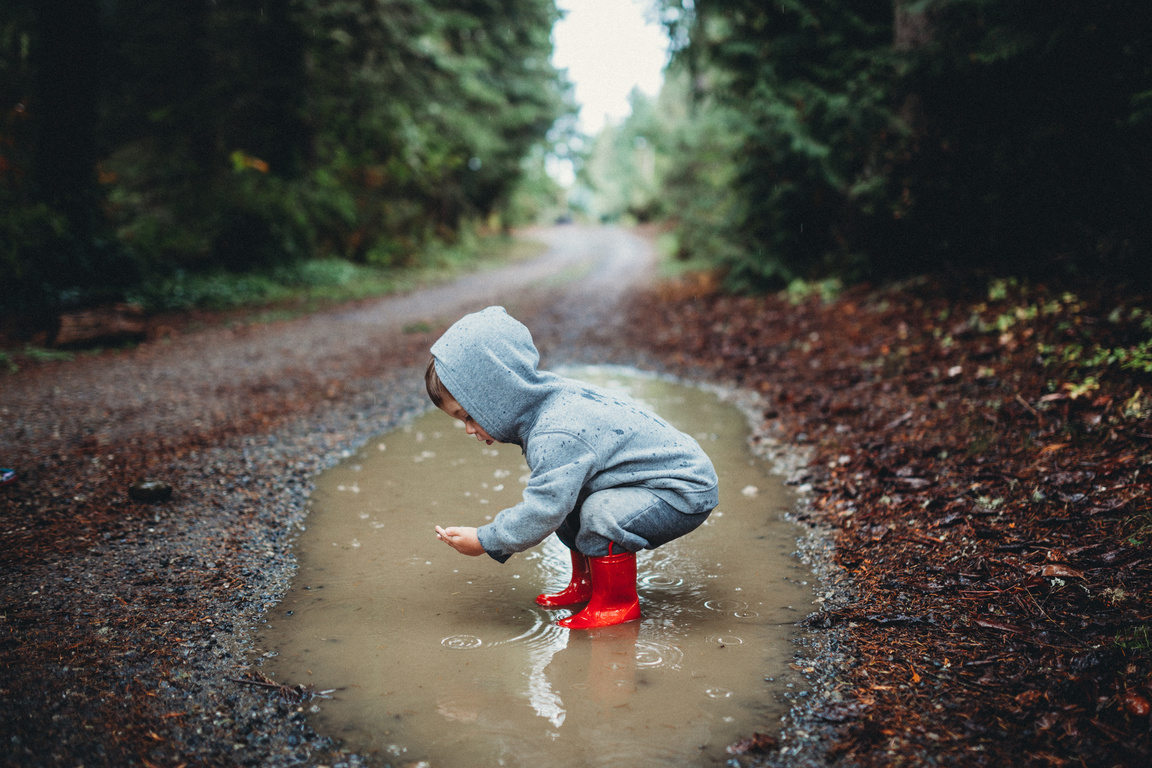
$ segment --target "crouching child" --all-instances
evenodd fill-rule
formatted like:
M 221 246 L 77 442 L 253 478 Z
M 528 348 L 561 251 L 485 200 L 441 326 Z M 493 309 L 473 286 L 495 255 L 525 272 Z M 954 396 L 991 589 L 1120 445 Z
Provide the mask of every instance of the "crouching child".
M 599 388 L 538 369 L 539 355 L 529 330 L 500 307 L 491 307 L 461 318 L 433 345 L 425 379 L 428 395 L 436 406 L 465 425 L 467 434 L 490 445 L 497 442 L 520 446 L 531 471 L 520 503 L 501 511 L 484 527 L 436 526 L 437 537 L 464 555 L 488 555 L 502 563 L 512 555 L 535 546 L 553 533 L 570 549 L 572 565 L 571 583 L 557 594 L 540 594 L 535 601 L 547 609 L 587 602 L 585 609 L 556 623 L 572 629 L 608 626 L 640 618 L 636 586 L 636 551 L 655 548 L 691 532 L 705 521 L 718 502 L 718 481 L 712 463 L 696 441 L 651 412 Z

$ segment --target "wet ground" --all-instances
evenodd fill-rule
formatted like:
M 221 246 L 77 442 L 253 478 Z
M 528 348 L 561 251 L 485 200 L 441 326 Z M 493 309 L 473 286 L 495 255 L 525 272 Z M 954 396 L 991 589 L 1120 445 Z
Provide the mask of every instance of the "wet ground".
M 752 400 L 753 446 L 801 492 L 799 552 L 819 573 L 819 610 L 805 622 L 816 630 L 797 646 L 798 685 L 783 730 L 744 737 L 732 749 L 740 766 L 1148 766 L 1152 751 L 1152 655 L 1150 651 L 1152 405 L 1148 374 L 1046 356 L 1046 351 L 1126 347 L 1146 337 L 1147 299 L 1117 286 L 989 284 L 983 275 L 854 288 L 827 302 L 795 295 L 739 298 L 714 293 L 705 279 L 627 295 L 649 263 L 643 240 L 617 230 L 554 229 L 542 232 L 560 269 L 523 284 L 515 271 L 421 294 L 275 325 L 216 327 L 129 350 L 34 364 L 0 380 L 0 465 L 16 464 L 22 480 L 0 489 L 0 764 L 7 766 L 360 766 L 369 760 L 310 727 L 316 688 L 282 687 L 258 678 L 256 635 L 287 592 L 314 478 L 425 408 L 419 377 L 437 328 L 464 311 L 500 300 L 534 329 L 547 362 L 613 362 L 728 383 Z M 126 488 L 141 477 L 160 477 L 175 486 L 170 502 L 130 502 Z M 401 754 L 391 765 L 418 765 Z
M 440 330 L 463 313 L 499 301 L 533 328 L 547 365 L 570 361 L 652 365 L 637 348 L 622 343 L 627 290 L 644 282 L 653 258 L 644 240 L 622 230 L 563 227 L 532 233 L 550 246 L 541 259 L 405 296 L 286 322 L 213 328 L 150 341 L 135 348 L 30 365 L 0 380 L 0 464 L 16 466 L 21 479 L 0 492 L 0 765 L 360 765 L 366 759 L 309 725 L 312 690 L 280 690 L 252 676 L 256 633 L 286 594 L 297 565 L 294 541 L 305 526 L 314 477 L 427 408 L 420 379 L 428 348 Z M 160 479 L 174 488 L 169 501 L 148 504 L 129 499 L 128 487 L 141 479 Z
M 1152 766 L 1152 488 L 1147 469 L 1152 462 L 1152 372 L 1124 363 L 1129 345 L 1148 338 L 1149 299 L 1118 283 L 1095 284 L 1089 275 L 1042 284 L 963 273 L 878 286 L 856 285 L 830 300 L 790 294 L 738 298 L 700 289 L 700 283 L 666 287 L 632 306 L 647 330 L 632 334 L 635 343 L 658 348 L 668 363 L 704 368 L 763 395 L 763 427 L 783 443 L 811 447 L 801 481 L 809 489 L 801 519 L 827 526 L 836 549 L 820 561 L 825 587 L 821 611 L 807 621 L 841 660 L 825 657 L 814 668 L 835 678 L 794 710 L 798 727 L 785 730 L 770 764 L 812 748 L 796 737 L 823 722 L 824 759 L 836 765 L 1073 766 Z M 1098 350 L 1093 362 L 1080 355 L 1087 349 Z
M 749 451 L 747 419 L 737 407 L 706 391 L 616 367 L 566 372 L 638 399 L 696 438 L 710 455 L 720 475 L 722 502 L 704 526 L 688 536 L 637 558 L 642 621 L 591 631 L 569 631 L 552 623 L 573 610 L 548 611 L 534 604 L 534 595 L 564 587 L 571 571 L 567 551 L 554 537 L 502 566 L 487 558 L 464 558 L 431 535 L 435 524 L 482 524 L 519 499 L 528 468 L 515 446 L 480 446 L 438 410 L 376 439 L 318 479 L 306 528 L 294 546 L 301 567 L 285 600 L 272 611 L 259 643 L 269 657 L 261 668 L 278 682 L 335 690 L 332 699 L 316 702 L 311 720 L 320 732 L 337 736 L 358 752 L 445 768 L 477 766 L 678 766 L 723 764 L 728 746 L 754 731 L 777 731 L 789 705 L 783 695 L 805 681 L 791 669 L 798 621 L 811 610 L 813 595 L 808 570 L 794 558 L 796 526 L 782 518 L 794 503 L 779 477 Z

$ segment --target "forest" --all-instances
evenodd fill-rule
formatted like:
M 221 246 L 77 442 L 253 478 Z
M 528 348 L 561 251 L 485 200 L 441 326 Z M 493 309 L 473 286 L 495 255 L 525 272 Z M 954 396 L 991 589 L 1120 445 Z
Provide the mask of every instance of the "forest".
M 13 0 L 0 13 L 0 251 L 2 314 L 35 324 L 70 305 L 128 298 L 151 307 L 186 306 L 209 300 L 189 288 L 196 275 L 264 273 L 288 282 L 327 279 L 315 260 L 390 269 L 424 262 L 478 234 L 564 216 L 661 223 L 680 259 L 718 271 L 731 291 L 759 292 L 801 281 L 860 282 L 944 270 L 989 270 L 1022 276 L 1105 279 L 1143 285 L 1152 223 L 1152 33 L 1143 2 L 936 0 L 654 0 L 650 10 L 667 29 L 674 57 L 659 97 L 634 92 L 632 117 L 583 143 L 577 134 L 572 87 L 549 60 L 556 4 L 542 0 L 179 0 L 162 4 L 145 0 Z M 579 184 L 566 194 L 543 171 L 548 156 L 570 158 L 579 170 Z
M 261 628 L 294 615 L 283 606 L 318 477 L 430 408 L 420 388 L 431 344 L 469 302 L 505 303 L 531 328 L 546 361 L 599 361 L 652 371 L 748 397 L 748 444 L 795 492 L 795 505 L 761 509 L 796 523 L 797 540 L 763 542 L 812 567 L 813 602 L 792 606 L 802 636 L 779 657 L 789 670 L 786 719 L 711 747 L 719 763 L 754 768 L 817 766 L 1150 766 L 1152 758 L 1152 275 L 1152 19 L 1143 0 L 648 0 L 648 12 L 667 30 L 671 56 L 660 94 L 633 92 L 630 117 L 581 136 L 573 83 L 552 62 L 552 28 L 561 15 L 553 0 L 5 0 L 0 11 L 0 639 L 0 765 L 425 765 L 406 709 L 383 727 L 416 747 L 358 755 L 310 717 L 362 669 L 334 681 L 264 678 Z M 430 599 L 447 640 L 535 621 L 514 611 L 440 616 L 442 602 L 489 600 L 471 579 Z M 63 342 L 64 320 L 102 307 L 129 308 L 149 321 L 133 338 L 85 344 Z M 489 729 L 506 705 L 473 708 L 467 688 L 427 710 Z M 537 718 L 573 764 L 620 762 L 615 742 L 569 749 L 553 720 Z M 383 297 L 422 268 L 460 278 Z M 762 716 L 773 676 L 755 674 L 756 697 L 731 699 Z M 573 163 L 576 182 L 564 188 L 546 172 L 560 160 Z M 669 613 L 645 615 L 694 631 L 677 598 Z M 648 714 L 613 697 L 606 719 Z M 292 290 L 312 296 L 343 296 L 284 310 Z M 392 561 L 431 566 L 422 553 L 391 552 Z M 647 579 L 641 591 L 647 613 L 662 585 Z M 582 690 L 592 689 L 582 661 L 568 667 Z M 490 252 L 503 261 L 461 275 Z M 504 674 L 491 655 L 471 667 Z
M 676 53 L 663 92 L 655 101 L 635 93 L 632 117 L 600 138 L 584 172 L 609 193 L 602 213 L 675 222 L 680 255 L 725 267 L 728 287 L 746 292 L 780 288 L 797 279 L 877 280 L 944 270 L 990 270 L 1021 276 L 1147 281 L 1152 199 L 1152 29 L 1144 4 L 1133 0 L 1027 2 L 974 0 L 785 0 L 768 4 L 751 0 L 661 0 L 659 9 Z M 605 177 L 614 168 L 632 169 L 622 179 Z
M 567 84 L 550 62 L 554 3 L 543 0 L 251 0 L 150 2 L 146 0 L 15 0 L 0 10 L 0 246 L 3 312 L 31 315 L 112 297 L 179 305 L 188 275 L 280 270 L 285 279 L 308 279 L 299 266 L 308 260 L 335 259 L 385 268 L 404 266 L 487 226 L 510 224 L 516 186 L 531 166 L 530 155 L 558 132 L 573 109 Z

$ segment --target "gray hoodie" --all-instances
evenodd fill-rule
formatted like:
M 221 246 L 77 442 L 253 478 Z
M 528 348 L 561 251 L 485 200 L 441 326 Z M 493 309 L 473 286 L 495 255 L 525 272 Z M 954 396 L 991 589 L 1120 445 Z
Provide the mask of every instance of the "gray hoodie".
M 584 495 L 609 488 L 628 486 L 647 488 L 683 514 L 710 512 L 718 503 L 718 482 L 712 463 L 695 440 L 640 406 L 599 388 L 538 369 L 539 355 L 528 329 L 500 307 L 491 307 L 458 320 L 431 348 L 440 381 L 470 416 L 496 441 L 521 446 L 531 472 L 521 503 L 500 512 L 491 523 L 478 529 L 479 540 L 488 554 L 500 561 L 537 544 L 556 530 Z

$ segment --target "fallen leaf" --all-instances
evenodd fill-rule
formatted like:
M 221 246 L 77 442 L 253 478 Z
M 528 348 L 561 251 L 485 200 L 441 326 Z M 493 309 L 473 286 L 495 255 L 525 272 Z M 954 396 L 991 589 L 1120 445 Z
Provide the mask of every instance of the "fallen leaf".
M 1080 571 L 1065 565 L 1057 564 L 1049 564 L 1030 569 L 1030 573 L 1034 575 L 1037 573 L 1042 576 L 1048 578 L 1083 578 L 1083 573 Z
M 983 618 L 976 618 L 973 622 L 977 625 L 984 628 L 1013 633 L 1023 633 L 1025 629 L 1009 623 Z
M 1152 706 L 1147 699 L 1138 693 L 1129 690 L 1124 697 L 1124 705 L 1127 712 L 1131 715 L 1137 717 L 1147 717 L 1152 711 Z
M 1042 692 L 1035 690 L 1029 690 L 1015 696 L 1014 699 L 1016 703 L 1023 707 L 1030 707 L 1036 704 L 1043 696 Z

